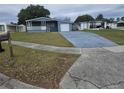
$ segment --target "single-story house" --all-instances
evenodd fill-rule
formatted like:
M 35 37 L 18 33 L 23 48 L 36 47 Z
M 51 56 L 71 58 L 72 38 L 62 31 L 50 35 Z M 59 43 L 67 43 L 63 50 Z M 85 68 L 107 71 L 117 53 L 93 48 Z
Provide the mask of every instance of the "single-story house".
M 118 22 L 117 23 L 117 29 L 124 30 L 124 21 L 120 21 Z
M 89 29 L 93 29 L 106 28 L 106 22 L 98 21 L 91 21 L 89 22 L 79 22 L 78 25 L 79 30 Z
M 124 20 L 122 23 L 122 21 L 117 23 L 118 22 L 109 23 L 101 21 L 91 21 L 89 22 L 79 22 L 77 28 L 78 26 L 78 30 L 90 29 L 91 30 L 97 30 L 105 28 L 106 29 L 122 29 L 120 28 L 124 29 L 124 27 L 120 27 L 124 24 Z
M 114 23 L 107 23 L 107 25 L 105 25 L 112 29 L 117 29 L 117 22 L 112 22 Z M 107 27 L 106 26 L 106 28 L 107 28 Z
M 17 25 L 17 31 L 20 32 L 26 32 L 26 26 L 22 24 L 21 25 Z
M 26 20 L 26 26 L 27 32 L 58 32 L 61 31 L 59 32 L 64 31 L 71 31 L 72 29 L 72 22 L 69 20 L 65 20 L 54 18 L 40 17 L 39 18 L 29 19 L 31 20 Z
M 23 31 L 27 31 L 26 30 L 24 25 L 18 25 L 12 24 L 0 23 L 0 32 L 8 32 L 6 31 L 13 32 L 18 32 L 21 31 L 19 32 Z

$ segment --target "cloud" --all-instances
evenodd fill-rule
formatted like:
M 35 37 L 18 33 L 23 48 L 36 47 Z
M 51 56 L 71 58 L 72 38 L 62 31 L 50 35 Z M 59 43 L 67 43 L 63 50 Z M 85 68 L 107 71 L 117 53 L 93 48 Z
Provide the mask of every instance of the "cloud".
M 0 7 L 0 22 L 10 23 L 11 22 L 17 22 L 17 14 L 19 13 L 20 9 L 24 8 L 28 5 L 24 5 L 12 4 L 13 5 L 7 4 L 1 4 Z
M 96 5 L 92 4 L 56 4 L 58 5 L 54 4 L 44 4 L 43 6 L 48 9 L 49 9 L 51 13 L 51 17 L 70 17 L 73 22 L 75 20 L 77 16 L 85 14 L 90 14 L 94 17 L 95 17 L 99 14 L 101 13 L 105 16 L 104 17 L 110 18 L 111 17 L 119 17 L 124 16 L 123 14 L 124 12 L 124 5 L 122 4 L 94 4 Z M 4 5 L 0 5 L 0 22 L 17 22 L 17 15 L 22 8 L 25 8 L 29 5 L 23 4 L 2 4 Z

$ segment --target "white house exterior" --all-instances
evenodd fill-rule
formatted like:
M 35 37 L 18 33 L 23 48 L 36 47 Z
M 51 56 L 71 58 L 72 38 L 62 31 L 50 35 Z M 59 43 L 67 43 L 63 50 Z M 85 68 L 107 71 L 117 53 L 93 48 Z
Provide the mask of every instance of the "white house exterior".
M 108 26 L 112 29 L 117 29 L 117 23 L 115 22 L 111 23 L 107 23 L 107 27 Z
M 39 18 L 29 19 L 31 20 L 26 20 L 26 24 L 27 32 L 58 32 L 61 31 L 59 32 L 66 31 L 71 31 L 72 29 L 72 22 L 69 21 L 71 20 L 63 20 L 54 18 L 40 17 Z
M 25 25 L 18 25 L 17 27 L 17 31 L 20 32 L 26 32 L 26 28 Z
M 106 22 L 98 21 L 92 21 L 88 22 L 79 22 L 79 28 L 78 26 L 79 30 L 90 29 L 94 29 L 105 28 L 106 26 Z
M 89 29 L 90 27 L 90 23 L 88 22 L 81 22 L 80 25 L 80 30 Z
M 119 29 L 124 30 L 124 21 L 122 21 L 110 23 L 99 21 L 91 21 L 89 22 L 79 22 L 77 25 L 78 30 L 90 29 L 91 30 L 97 30 L 105 28 L 106 29 Z
M 22 32 L 20 31 L 26 31 L 25 26 L 23 25 L 16 25 L 12 24 L 0 23 L 0 32 L 8 32 L 6 31 L 13 32 L 20 32 L 18 31 Z
M 117 29 L 124 30 L 124 21 L 119 21 L 117 24 Z

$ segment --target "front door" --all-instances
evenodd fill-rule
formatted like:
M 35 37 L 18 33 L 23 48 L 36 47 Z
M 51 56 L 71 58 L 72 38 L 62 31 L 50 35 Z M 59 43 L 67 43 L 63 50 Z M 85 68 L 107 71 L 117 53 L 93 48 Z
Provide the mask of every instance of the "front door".
M 47 32 L 57 32 L 58 30 L 57 22 L 55 21 L 48 21 L 47 24 Z

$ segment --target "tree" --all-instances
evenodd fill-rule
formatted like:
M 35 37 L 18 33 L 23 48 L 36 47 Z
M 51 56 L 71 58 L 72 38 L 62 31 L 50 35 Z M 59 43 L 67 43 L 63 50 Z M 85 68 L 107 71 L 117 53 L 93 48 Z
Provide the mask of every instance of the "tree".
M 106 18 L 104 18 L 103 21 L 109 23 L 110 23 L 110 19 Z
M 97 21 L 103 21 L 104 19 L 104 18 L 102 14 L 99 14 L 96 18 Z
M 119 16 L 117 19 L 116 17 L 116 21 L 120 21 L 120 20 Z
M 18 24 L 25 24 L 25 22 L 26 20 L 35 18 L 40 17 L 49 17 L 50 13 L 49 10 L 44 8 L 44 6 L 36 5 L 29 5 L 27 8 L 23 9 L 22 8 L 18 14 Z
M 78 18 L 74 21 L 77 22 L 84 22 L 93 21 L 95 19 L 90 15 L 86 14 L 84 15 L 76 17 Z
M 111 18 L 109 19 L 110 23 L 113 23 L 115 19 L 113 18 Z
M 121 17 L 121 20 L 124 21 L 124 17 Z

